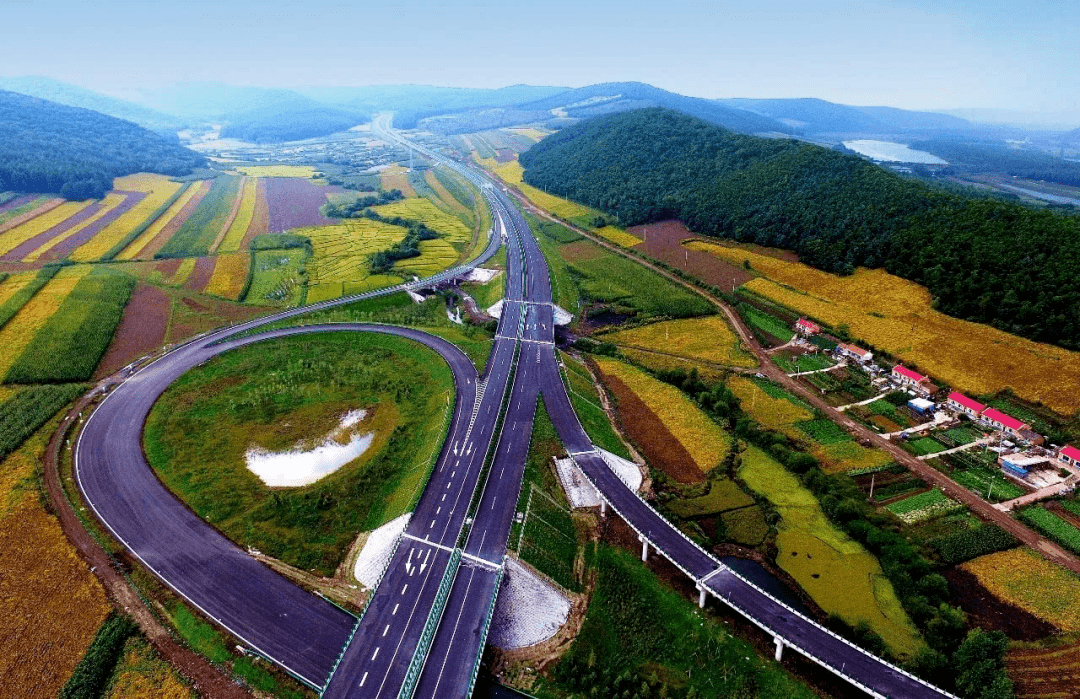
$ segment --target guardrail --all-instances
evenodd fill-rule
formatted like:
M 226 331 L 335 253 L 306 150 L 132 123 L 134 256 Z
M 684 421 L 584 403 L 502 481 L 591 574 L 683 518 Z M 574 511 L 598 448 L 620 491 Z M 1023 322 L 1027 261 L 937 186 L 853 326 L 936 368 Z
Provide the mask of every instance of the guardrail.
M 403 683 L 398 695 L 398 699 L 410 699 L 415 691 L 417 683 L 420 677 L 435 633 L 439 625 L 445 605 L 454 581 L 460 562 L 462 553 L 460 549 L 454 549 L 445 571 L 416 649 L 411 660 Z
M 496 604 L 505 570 L 504 565 L 500 564 L 496 577 L 493 594 L 483 623 L 480 632 L 479 647 L 480 651 L 475 659 L 467 692 L 465 696 L 472 697 L 483 655 L 483 649 L 485 646 Z

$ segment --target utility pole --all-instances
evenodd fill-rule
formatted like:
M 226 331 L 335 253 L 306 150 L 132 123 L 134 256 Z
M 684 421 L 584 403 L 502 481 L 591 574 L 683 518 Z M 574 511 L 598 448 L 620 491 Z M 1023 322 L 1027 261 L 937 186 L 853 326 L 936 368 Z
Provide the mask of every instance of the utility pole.
M 869 493 L 869 498 L 872 502 L 876 478 L 876 473 L 872 473 L 872 480 Z

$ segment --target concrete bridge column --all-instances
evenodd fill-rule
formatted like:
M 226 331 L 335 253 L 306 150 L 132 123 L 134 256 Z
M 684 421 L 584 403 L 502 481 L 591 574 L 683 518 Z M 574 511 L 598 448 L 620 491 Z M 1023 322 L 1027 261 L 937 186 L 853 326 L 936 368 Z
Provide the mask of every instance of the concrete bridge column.
M 774 641 L 776 646 L 775 653 L 775 660 L 780 663 L 783 651 L 784 644 L 783 640 L 781 636 L 775 636 Z
M 706 600 L 706 589 L 703 585 L 698 588 L 699 594 L 699 608 L 704 608 Z
M 648 557 L 649 545 L 648 540 L 644 537 L 640 537 L 642 544 L 642 551 L 641 558 L 642 562 L 646 562 Z
M 603 517 L 606 515 L 606 501 L 602 499 L 600 501 L 600 516 Z

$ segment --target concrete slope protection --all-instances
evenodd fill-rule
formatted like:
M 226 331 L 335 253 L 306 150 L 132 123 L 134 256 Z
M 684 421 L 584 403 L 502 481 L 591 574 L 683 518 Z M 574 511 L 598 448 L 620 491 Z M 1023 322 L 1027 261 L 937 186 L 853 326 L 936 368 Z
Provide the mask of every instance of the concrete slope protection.
M 154 475 L 143 455 L 140 428 L 157 398 L 173 381 L 189 369 L 229 350 L 274 338 L 324 332 L 375 332 L 413 339 L 435 350 L 452 366 L 457 397 L 450 434 L 465 432 L 470 417 L 477 379 L 472 362 L 453 344 L 416 330 L 366 324 L 329 324 L 276 330 L 214 344 L 207 342 L 190 344 L 154 363 L 118 387 L 92 414 L 80 434 L 76 448 L 75 477 L 84 496 L 100 520 L 145 565 L 184 598 L 259 653 L 271 659 L 308 684 L 321 688 L 357 619 L 275 573 L 231 542 L 179 502 Z

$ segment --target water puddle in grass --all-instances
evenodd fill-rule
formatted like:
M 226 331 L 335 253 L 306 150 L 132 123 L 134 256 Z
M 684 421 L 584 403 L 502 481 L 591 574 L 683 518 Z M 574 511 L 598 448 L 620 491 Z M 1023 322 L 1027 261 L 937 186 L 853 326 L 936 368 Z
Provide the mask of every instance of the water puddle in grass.
M 374 433 L 358 433 L 355 429 L 368 413 L 364 410 L 353 410 L 345 414 L 341 419 L 338 426 L 311 448 L 304 448 L 303 444 L 287 451 L 274 452 L 258 447 L 251 447 L 245 454 L 246 466 L 270 487 L 296 487 L 310 484 L 332 473 L 364 453 L 372 445 Z

